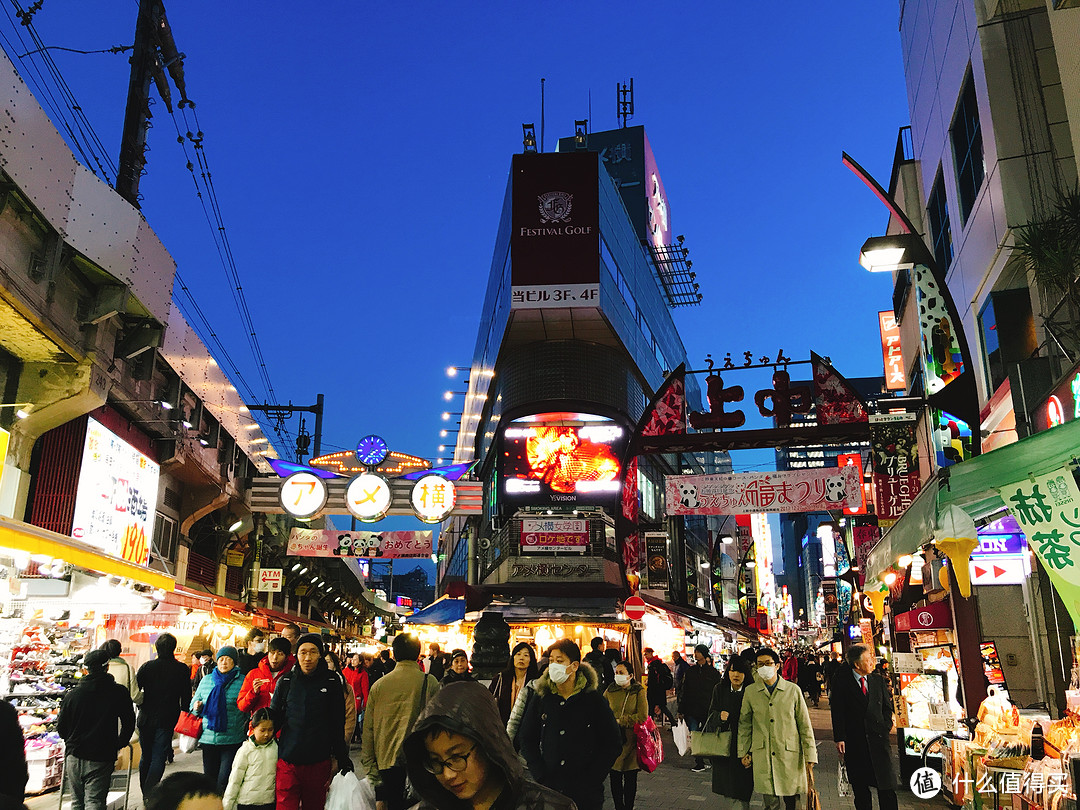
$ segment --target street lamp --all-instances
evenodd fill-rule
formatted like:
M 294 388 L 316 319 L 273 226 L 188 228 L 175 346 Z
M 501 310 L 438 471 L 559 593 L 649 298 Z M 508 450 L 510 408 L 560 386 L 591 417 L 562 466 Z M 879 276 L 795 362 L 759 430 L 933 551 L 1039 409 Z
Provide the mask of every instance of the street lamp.
M 911 238 L 910 234 L 901 235 L 870 237 L 863 245 L 860 252 L 860 263 L 863 267 L 871 272 L 895 272 L 902 269 L 911 269 L 914 263 L 911 259 L 907 243 Z

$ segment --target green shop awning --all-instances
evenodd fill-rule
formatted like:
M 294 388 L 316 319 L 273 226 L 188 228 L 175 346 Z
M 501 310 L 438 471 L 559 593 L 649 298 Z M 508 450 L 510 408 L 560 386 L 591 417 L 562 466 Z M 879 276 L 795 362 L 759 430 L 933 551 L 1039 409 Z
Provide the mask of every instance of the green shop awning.
M 866 577 L 868 583 L 879 580 L 884 571 L 902 555 L 912 554 L 932 537 L 937 524 L 937 516 L 951 505 L 958 505 L 976 521 L 1006 509 L 996 489 L 1025 479 L 1032 475 L 1043 475 L 1060 468 L 1080 457 L 1080 419 L 1047 430 L 958 464 L 940 470 L 924 484 L 923 488 L 904 514 L 883 536 L 868 555 Z

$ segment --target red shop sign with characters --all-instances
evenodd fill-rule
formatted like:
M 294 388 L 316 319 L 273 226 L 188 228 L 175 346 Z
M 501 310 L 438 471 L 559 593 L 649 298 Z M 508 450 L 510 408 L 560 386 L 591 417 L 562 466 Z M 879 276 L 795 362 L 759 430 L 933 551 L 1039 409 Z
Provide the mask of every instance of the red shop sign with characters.
M 951 629 L 953 624 L 950 606 L 947 602 L 939 602 L 899 614 L 895 618 L 895 628 L 897 632 L 905 632 L 944 629 Z

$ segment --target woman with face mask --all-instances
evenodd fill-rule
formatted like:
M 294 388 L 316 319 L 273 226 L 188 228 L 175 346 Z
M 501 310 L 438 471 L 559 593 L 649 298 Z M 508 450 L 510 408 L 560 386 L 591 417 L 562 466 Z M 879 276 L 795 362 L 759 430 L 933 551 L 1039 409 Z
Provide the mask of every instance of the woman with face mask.
M 604 780 L 623 749 L 624 736 L 606 699 L 597 690 L 598 678 L 594 670 L 581 660 L 580 648 L 571 640 L 563 638 L 555 642 L 550 649 L 550 664 L 535 684 L 535 696 L 527 705 L 520 729 L 521 750 L 536 781 L 572 799 L 579 810 L 601 810 L 604 800 Z
M 730 733 L 730 750 L 723 756 L 712 758 L 712 792 L 721 796 L 721 810 L 748 810 L 754 787 L 753 770 L 739 761 L 736 752 L 739 723 L 745 688 L 753 683 L 752 667 L 746 659 L 738 656 L 732 658 L 724 677 L 714 688 L 706 722 L 710 729 Z
M 633 810 L 636 796 L 639 767 L 637 756 L 637 740 L 634 730 L 635 723 L 644 722 L 648 714 L 648 703 L 645 688 L 635 680 L 627 662 L 619 662 L 614 669 L 614 680 L 604 693 L 623 735 L 622 750 L 611 769 L 609 779 L 615 810 Z

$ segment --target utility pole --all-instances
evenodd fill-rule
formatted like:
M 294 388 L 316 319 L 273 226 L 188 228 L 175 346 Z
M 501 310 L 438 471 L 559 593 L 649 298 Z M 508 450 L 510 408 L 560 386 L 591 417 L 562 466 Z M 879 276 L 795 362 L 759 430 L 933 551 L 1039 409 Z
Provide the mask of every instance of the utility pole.
M 115 190 L 135 208 L 139 209 L 139 186 L 146 162 L 145 151 L 150 118 L 149 95 L 151 80 L 155 83 L 168 111 L 172 112 L 171 94 L 164 72 L 166 67 L 181 97 L 179 106 L 194 105 L 187 99 L 183 68 L 184 54 L 178 52 L 161 0 L 140 0 L 135 33 L 133 54 L 130 60 L 131 68 Z
M 283 420 L 288 415 L 299 412 L 313 413 L 315 416 L 313 457 L 319 457 L 321 453 L 321 443 L 324 405 L 324 395 L 320 393 L 317 397 L 316 405 L 310 406 L 296 406 L 291 404 L 285 405 L 247 405 L 249 411 L 257 411 L 266 412 L 272 419 Z M 306 454 L 298 448 L 298 461 Z

